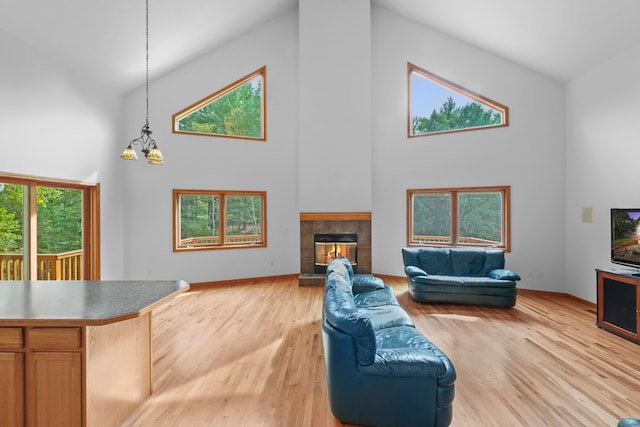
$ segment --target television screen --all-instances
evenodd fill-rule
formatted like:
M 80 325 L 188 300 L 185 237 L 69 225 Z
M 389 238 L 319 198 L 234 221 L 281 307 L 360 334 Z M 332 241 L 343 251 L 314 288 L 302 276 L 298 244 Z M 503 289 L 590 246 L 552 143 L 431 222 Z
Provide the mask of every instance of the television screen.
M 640 208 L 636 209 L 617 209 L 611 209 L 611 262 L 638 268 L 640 268 L 640 248 L 639 244 L 640 236 Z

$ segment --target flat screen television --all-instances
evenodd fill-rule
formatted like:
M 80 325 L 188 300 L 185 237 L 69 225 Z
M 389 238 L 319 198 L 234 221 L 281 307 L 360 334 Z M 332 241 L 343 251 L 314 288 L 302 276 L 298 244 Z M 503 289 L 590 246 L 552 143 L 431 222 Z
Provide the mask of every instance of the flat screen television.
M 634 209 L 629 209 L 613 208 L 611 211 L 611 262 L 640 269 L 640 208 Z

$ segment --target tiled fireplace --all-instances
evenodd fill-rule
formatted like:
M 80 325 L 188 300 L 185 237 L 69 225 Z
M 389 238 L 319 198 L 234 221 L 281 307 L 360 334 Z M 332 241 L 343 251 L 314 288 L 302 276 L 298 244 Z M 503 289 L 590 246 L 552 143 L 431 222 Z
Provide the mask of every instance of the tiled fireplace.
M 299 285 L 324 285 L 326 266 L 334 257 L 345 257 L 349 259 L 357 273 L 371 273 L 371 214 L 367 212 L 322 212 L 318 213 L 300 213 L 300 268 Z

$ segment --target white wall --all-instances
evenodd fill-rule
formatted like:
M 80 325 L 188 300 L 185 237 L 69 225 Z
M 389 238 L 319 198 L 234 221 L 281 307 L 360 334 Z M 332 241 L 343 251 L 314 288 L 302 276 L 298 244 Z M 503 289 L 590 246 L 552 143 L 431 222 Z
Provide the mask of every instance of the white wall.
M 120 117 L 119 113 L 120 97 L 105 90 L 85 77 L 75 74 L 42 52 L 20 41 L 8 33 L 0 31 L 0 56 L 2 60 L 0 71 L 0 171 L 41 177 L 101 183 L 101 206 L 102 228 L 101 245 L 103 278 L 121 274 L 123 263 L 121 248 L 123 244 L 122 221 L 121 182 L 116 166 L 121 149 L 118 145 Z
M 640 193 L 638 189 L 638 166 L 636 160 L 639 156 L 640 148 L 637 125 L 640 115 L 640 46 L 636 46 L 615 58 L 590 70 L 567 84 L 567 238 L 567 292 L 578 297 L 594 302 L 596 298 L 596 287 L 595 268 L 625 268 L 610 263 L 610 209 L 618 207 L 627 208 L 640 208 Z M 593 207 L 593 222 L 584 224 L 581 220 L 582 207 Z
M 560 83 L 401 17 L 383 8 L 374 7 L 372 19 L 373 73 L 373 189 L 374 193 L 373 226 L 373 272 L 403 276 L 401 250 L 406 243 L 406 189 L 511 185 L 511 253 L 506 254 L 507 266 L 523 275 L 522 288 L 565 292 L 565 203 L 564 88 Z M 407 139 L 407 61 L 510 107 L 510 127 Z
M 370 212 L 372 208 L 372 197 L 371 78 L 371 51 L 370 2 L 361 0 L 299 0 L 300 52 L 299 178 L 300 186 L 300 212 Z
M 142 279 L 178 278 L 193 282 L 199 282 L 297 273 L 299 268 L 298 151 L 297 143 L 298 129 L 298 61 L 297 10 L 290 11 L 163 77 L 153 80 L 150 86 L 150 127 L 167 163 L 161 166 L 151 166 L 141 159 L 135 162 L 124 162 L 124 172 L 128 182 L 126 212 L 127 218 L 126 277 Z M 172 189 L 254 190 L 267 192 L 267 248 L 197 251 L 177 253 L 172 252 Z M 267 142 L 204 136 L 180 135 L 171 133 L 171 115 L 259 68 L 266 64 L 267 128 Z M 130 139 L 137 136 L 144 122 L 144 87 L 125 98 L 125 128 Z

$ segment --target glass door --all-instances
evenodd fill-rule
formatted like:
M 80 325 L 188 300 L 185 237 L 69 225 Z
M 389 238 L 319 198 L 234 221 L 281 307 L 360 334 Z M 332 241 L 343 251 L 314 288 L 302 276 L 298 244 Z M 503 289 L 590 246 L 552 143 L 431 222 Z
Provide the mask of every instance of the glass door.
M 37 242 L 37 275 L 39 280 L 83 280 L 82 264 L 83 254 L 83 207 L 82 191 L 77 189 L 37 186 L 36 192 Z
M 0 280 L 71 280 L 98 279 L 99 267 L 97 245 L 98 228 L 97 221 L 97 186 L 68 185 L 46 185 L 41 181 L 32 183 L 8 182 L 2 183 L 3 179 L 0 175 Z

